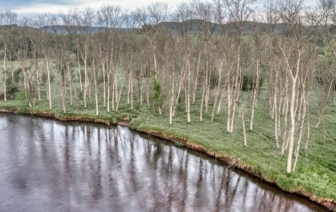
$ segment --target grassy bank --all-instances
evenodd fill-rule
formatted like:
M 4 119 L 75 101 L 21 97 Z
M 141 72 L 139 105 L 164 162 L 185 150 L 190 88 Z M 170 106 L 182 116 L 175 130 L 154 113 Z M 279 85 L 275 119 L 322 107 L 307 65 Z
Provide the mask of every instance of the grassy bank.
M 301 194 L 308 197 L 312 200 L 328 206 L 331 208 L 335 207 L 336 193 L 336 169 L 335 150 L 336 144 L 335 140 L 336 136 L 336 132 L 329 131 L 325 144 L 323 141 L 323 130 L 312 128 L 311 137 L 308 149 L 301 151 L 296 172 L 289 174 L 285 173 L 286 165 L 287 155 L 282 156 L 274 141 L 273 125 L 272 120 L 265 115 L 265 111 L 259 109 L 256 117 L 254 131 L 248 131 L 248 146 L 244 148 L 243 137 L 243 132 L 238 123 L 234 135 L 226 133 L 225 117 L 221 116 L 217 117 L 214 123 L 210 123 L 210 115 L 202 122 L 197 121 L 198 117 L 194 115 L 192 123 L 188 124 L 183 113 L 178 114 L 177 117 L 172 125 L 167 124 L 168 116 L 163 118 L 157 115 L 151 115 L 137 118 L 131 122 L 131 128 L 153 134 L 157 132 L 161 132 L 165 138 L 177 137 L 184 141 L 190 141 L 186 145 L 197 148 L 210 154 L 228 161 L 230 164 L 235 165 L 248 171 L 270 182 L 274 183 L 284 190 Z M 331 129 L 336 123 L 335 119 L 330 111 L 326 113 L 327 123 L 327 128 Z
M 326 107 L 325 116 L 326 138 L 324 143 L 324 131 L 322 125 L 317 129 L 313 127 L 317 121 L 316 111 L 312 110 L 310 118 L 311 130 L 308 150 L 304 150 L 306 134 L 304 136 L 296 171 L 290 175 L 286 173 L 287 154 L 281 156 L 281 150 L 277 149 L 274 136 L 274 122 L 268 115 L 266 97 L 267 93 L 265 83 L 262 88 L 258 105 L 255 115 L 253 131 L 247 130 L 247 144 L 245 148 L 241 120 L 237 113 L 233 134 L 226 133 L 226 110 L 225 106 L 212 123 L 211 116 L 212 107 L 210 106 L 208 113 L 203 115 L 203 122 L 199 121 L 199 102 L 191 106 L 191 123 L 187 123 L 187 118 L 183 101 L 178 105 L 172 125 L 169 124 L 169 116 L 166 104 L 163 115 L 156 114 L 144 104 L 140 105 L 136 102 L 132 111 L 126 101 L 126 95 L 122 96 L 118 112 L 107 112 L 106 108 L 100 105 L 99 117 L 95 115 L 95 105 L 94 98 L 88 99 L 87 108 L 80 106 L 76 109 L 70 103 L 68 95 L 66 95 L 67 113 L 63 113 L 61 102 L 61 96 L 56 79 L 52 84 L 53 109 L 49 110 L 49 104 L 46 98 L 46 84 L 41 87 L 42 101 L 37 101 L 35 107 L 29 107 L 26 100 L 11 99 L 6 102 L 0 99 L 0 112 L 12 112 L 18 114 L 31 114 L 54 118 L 65 121 L 77 120 L 108 124 L 117 124 L 118 120 L 127 119 L 131 120 L 129 127 L 135 130 L 144 132 L 176 142 L 179 146 L 183 145 L 200 151 L 227 162 L 231 165 L 239 167 L 267 181 L 275 184 L 285 191 L 299 193 L 311 199 L 336 211 L 336 131 L 334 130 L 336 125 L 335 106 Z M 245 122 L 247 129 L 250 121 L 250 109 L 246 106 L 245 115 Z M 247 102 L 249 93 L 245 92 L 243 101 Z M 319 102 L 316 99 L 318 95 L 314 94 L 311 102 Z M 99 103 L 103 102 L 100 94 Z M 0 93 L 2 93 L 2 86 L 0 86 Z M 78 86 L 78 80 L 75 85 Z
M 13 112 L 17 114 L 30 114 L 50 117 L 65 121 L 78 120 L 109 124 L 116 124 L 119 119 L 131 119 L 130 128 L 174 141 L 179 145 L 183 145 L 206 153 L 227 162 L 231 165 L 239 167 L 267 181 L 275 184 L 285 191 L 298 193 L 308 197 L 312 200 L 335 210 L 336 194 L 336 160 L 335 155 L 336 139 L 336 131 L 327 130 L 326 143 L 323 142 L 323 129 L 312 128 L 311 136 L 308 149 L 301 151 L 296 173 L 286 174 L 286 155 L 282 156 L 274 141 L 273 124 L 272 120 L 267 116 L 263 106 L 259 107 L 256 112 L 254 130 L 247 132 L 248 146 L 244 147 L 242 126 L 237 118 L 234 133 L 230 134 L 226 132 L 226 123 L 225 111 L 215 118 L 214 123 L 210 121 L 210 113 L 204 116 L 202 123 L 198 119 L 198 105 L 193 105 L 192 110 L 192 123 L 187 123 L 187 118 L 183 107 L 179 108 L 171 126 L 168 121 L 168 114 L 161 115 L 154 113 L 144 105 L 137 105 L 132 111 L 125 101 L 120 106 L 119 112 L 106 112 L 106 108 L 100 107 L 100 116 L 95 116 L 93 100 L 86 109 L 82 108 L 77 110 L 69 105 L 67 114 L 63 114 L 61 107 L 55 103 L 55 109 L 49 111 L 47 102 L 39 102 L 33 107 L 27 107 L 26 101 L 10 100 L 6 102 L 0 101 L 0 112 Z M 329 108 L 326 112 L 326 127 L 332 129 L 336 124 L 336 119 L 333 114 L 333 108 Z M 249 121 L 247 110 L 246 112 L 246 125 Z M 312 117 L 312 123 L 317 120 Z

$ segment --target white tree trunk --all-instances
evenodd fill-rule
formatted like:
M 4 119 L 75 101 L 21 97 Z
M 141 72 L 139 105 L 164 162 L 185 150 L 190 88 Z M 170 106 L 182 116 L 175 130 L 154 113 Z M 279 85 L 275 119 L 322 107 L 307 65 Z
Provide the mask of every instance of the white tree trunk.
M 295 171 L 299 155 L 301 142 L 302 138 L 304 124 L 305 120 L 307 104 L 306 103 L 306 98 L 309 98 L 304 96 L 306 95 L 304 93 L 303 95 L 303 102 L 302 100 L 303 104 L 303 109 L 302 114 L 300 127 L 299 132 L 299 137 L 297 143 L 295 154 L 295 159 L 293 167 L 293 172 Z M 302 91 L 304 92 L 304 90 Z
M 290 107 L 290 125 L 288 137 L 289 145 L 288 153 L 287 166 L 287 173 L 291 173 L 292 171 L 292 166 L 293 148 L 294 144 L 295 128 L 295 121 L 296 113 L 295 115 L 296 107 L 295 101 L 296 97 L 296 88 L 297 78 L 293 78 L 291 94 Z M 297 71 L 299 71 L 298 69 Z
M 96 108 L 95 106 L 96 110 L 96 114 L 97 116 L 99 115 L 99 111 L 98 96 L 98 88 L 97 75 L 96 70 L 95 61 L 93 58 L 92 63 L 92 65 L 94 77 L 95 94 L 95 102 Z
M 45 58 L 46 60 L 47 76 L 48 90 L 48 95 L 49 105 L 49 109 L 52 109 L 52 99 L 51 90 L 51 86 L 50 71 L 49 62 L 49 58 L 47 57 Z
M 241 105 L 240 112 L 240 113 L 242 124 L 243 129 L 244 141 L 244 145 L 246 148 L 247 144 L 247 138 L 245 125 L 244 116 L 244 109 Z
M 173 118 L 173 110 L 174 100 L 175 92 L 174 94 L 175 90 L 174 92 L 175 82 L 175 71 L 173 71 L 171 81 L 171 94 L 170 107 L 169 122 L 171 124 L 172 124 Z
M 4 50 L 4 59 L 3 70 L 3 74 L 4 74 L 3 78 L 4 86 L 3 84 L 4 94 L 4 100 L 5 102 L 7 101 L 7 97 L 6 82 L 7 75 L 6 64 L 6 57 L 7 57 L 6 55 L 7 49 L 5 45 Z M 14 80 L 13 77 L 12 80 Z

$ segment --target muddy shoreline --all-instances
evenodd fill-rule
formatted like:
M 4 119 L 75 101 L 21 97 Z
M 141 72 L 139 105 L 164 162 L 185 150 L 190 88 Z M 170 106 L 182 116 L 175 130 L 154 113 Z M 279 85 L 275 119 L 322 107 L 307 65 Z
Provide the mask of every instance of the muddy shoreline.
M 229 167 L 236 167 L 256 177 L 280 188 L 277 184 L 277 182 L 267 179 L 267 177 L 262 175 L 262 173 L 257 173 L 253 172 L 250 166 L 246 164 L 242 164 L 239 160 L 229 156 L 224 156 L 217 153 L 209 151 L 201 145 L 196 144 L 191 141 L 173 136 L 174 135 L 168 136 L 162 132 L 155 131 L 151 131 L 135 129 L 131 128 L 132 130 L 143 133 L 173 142 L 178 146 L 183 146 L 189 149 L 195 150 L 203 153 L 213 158 L 229 165 Z M 56 114 L 48 112 L 19 111 L 18 109 L 0 109 L 0 113 L 4 113 L 22 115 L 29 115 L 41 117 L 45 118 L 49 118 L 61 121 L 74 121 L 94 123 L 98 123 L 108 125 L 118 125 L 126 127 L 129 127 L 130 120 L 126 117 L 125 119 L 121 119 L 116 121 L 108 121 L 108 120 L 92 118 L 78 115 L 68 116 L 66 115 L 62 117 Z M 300 190 L 298 190 L 289 193 L 294 193 L 309 199 L 311 201 L 321 205 L 327 208 L 332 211 L 336 211 L 336 202 L 330 199 L 323 199 L 321 200 L 317 197 L 311 194 L 305 193 Z M 287 192 L 289 191 L 283 190 Z

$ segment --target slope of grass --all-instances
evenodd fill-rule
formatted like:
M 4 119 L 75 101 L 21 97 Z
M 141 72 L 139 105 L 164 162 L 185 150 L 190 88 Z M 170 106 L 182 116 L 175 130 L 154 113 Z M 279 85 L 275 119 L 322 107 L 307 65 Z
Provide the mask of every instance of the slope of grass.
M 126 96 L 122 96 L 118 112 L 107 112 L 106 108 L 100 105 L 100 112 L 98 116 L 95 115 L 95 105 L 94 96 L 88 100 L 87 108 L 81 106 L 77 108 L 67 103 L 67 114 L 62 112 L 61 97 L 57 83 L 53 83 L 53 109 L 49 110 L 49 104 L 46 98 L 46 88 L 42 88 L 42 101 L 37 101 L 35 107 L 29 107 L 26 100 L 9 100 L 5 102 L 0 99 L 0 109 L 13 110 L 20 114 L 50 114 L 63 120 L 73 120 L 74 118 L 110 124 L 115 123 L 120 119 L 131 118 L 130 128 L 141 131 L 152 131 L 164 133 L 168 137 L 172 135 L 178 138 L 191 142 L 219 155 L 224 157 L 228 156 L 241 166 L 246 166 L 254 173 L 271 182 L 275 183 L 281 188 L 287 191 L 301 193 L 318 202 L 325 200 L 336 201 L 336 131 L 334 130 L 336 125 L 335 106 L 329 106 L 325 112 L 326 139 L 325 143 L 322 125 L 317 129 L 313 128 L 318 120 L 314 110 L 310 116 L 311 130 L 308 150 L 304 150 L 306 132 L 302 143 L 299 160 L 296 171 L 291 174 L 286 174 L 286 167 L 287 155 L 281 155 L 281 151 L 277 149 L 274 136 L 274 124 L 266 109 L 266 84 L 260 94 L 259 103 L 255 113 L 254 129 L 247 131 L 248 146 L 244 147 L 241 119 L 236 115 L 234 130 L 232 134 L 226 132 L 226 110 L 225 106 L 217 117 L 211 123 L 211 105 L 207 114 L 203 113 L 203 122 L 199 121 L 199 102 L 191 106 L 191 123 L 188 123 L 183 101 L 178 107 L 172 125 L 169 124 L 169 116 L 167 106 L 163 115 L 156 114 L 144 104 L 140 105 L 136 102 L 132 111 L 126 101 Z M 250 111 L 248 107 L 245 112 L 245 120 L 246 128 L 249 129 Z M 318 97 L 315 93 L 313 99 Z M 103 101 L 101 96 L 99 102 Z
M 268 180 L 272 182 L 276 182 L 279 187 L 285 190 L 292 192 L 308 193 L 311 194 L 319 199 L 328 198 L 336 200 L 336 167 L 335 162 L 336 132 L 332 130 L 332 126 L 336 126 L 336 118 L 331 115 L 329 110 L 326 115 L 328 122 L 327 130 L 328 128 L 327 140 L 323 144 L 323 130 L 311 128 L 311 139 L 307 150 L 302 146 L 296 171 L 291 174 L 286 174 L 286 167 L 287 155 L 282 156 L 279 149 L 276 148 L 273 130 L 273 123 L 271 119 L 265 116 L 263 109 L 256 110 L 254 129 L 247 132 L 248 140 L 248 146 L 244 147 L 242 130 L 239 126 L 239 119 L 236 120 L 236 128 L 235 133 L 231 134 L 226 132 L 225 118 L 223 114 L 217 117 L 214 123 L 210 122 L 210 116 L 205 116 L 203 122 L 198 121 L 197 114 L 193 113 L 193 123 L 187 123 L 187 116 L 181 112 L 177 114 L 172 125 L 168 123 L 168 114 L 162 116 L 152 115 L 142 116 L 132 120 L 131 125 L 132 128 L 144 131 L 155 131 L 164 132 L 167 136 L 172 135 L 191 141 L 204 147 L 208 150 L 224 156 L 228 155 L 236 159 L 239 163 L 248 165 L 252 168 L 253 172 L 261 175 Z M 195 107 L 194 112 L 199 109 Z

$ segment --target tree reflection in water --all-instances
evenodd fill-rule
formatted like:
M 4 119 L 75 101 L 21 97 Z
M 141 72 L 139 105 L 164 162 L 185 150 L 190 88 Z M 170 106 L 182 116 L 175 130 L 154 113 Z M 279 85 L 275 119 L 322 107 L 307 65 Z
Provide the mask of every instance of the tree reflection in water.
M 311 203 L 305 199 L 290 195 L 245 174 L 227 167 L 197 153 L 173 146 L 168 142 L 132 132 L 124 127 L 116 127 L 79 123 L 63 123 L 51 120 L 21 116 L 7 115 L 0 115 L 0 131 L 2 137 L 0 143 L 0 209 L 7 211 L 46 211 L 102 211 L 106 210 L 121 211 L 323 211 L 323 208 Z

